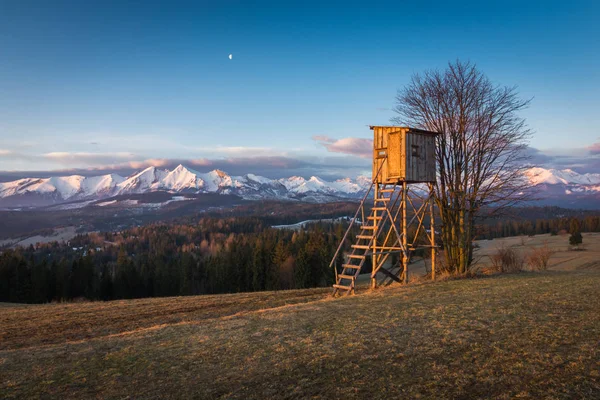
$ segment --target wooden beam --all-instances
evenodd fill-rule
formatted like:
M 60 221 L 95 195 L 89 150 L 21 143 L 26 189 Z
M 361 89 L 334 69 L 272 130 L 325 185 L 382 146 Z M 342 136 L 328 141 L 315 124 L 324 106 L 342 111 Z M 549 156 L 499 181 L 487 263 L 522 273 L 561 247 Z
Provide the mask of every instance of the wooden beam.
M 386 269 L 382 267 L 381 266 L 378 270 L 378 272 L 380 272 L 384 274 L 393 280 L 399 283 L 402 283 L 402 281 L 395 275 Z

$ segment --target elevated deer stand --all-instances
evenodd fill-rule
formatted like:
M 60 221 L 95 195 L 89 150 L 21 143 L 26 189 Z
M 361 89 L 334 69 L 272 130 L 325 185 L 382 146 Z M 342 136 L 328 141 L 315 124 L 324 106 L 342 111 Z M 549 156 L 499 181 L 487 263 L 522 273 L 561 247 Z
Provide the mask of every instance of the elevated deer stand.
M 330 264 L 335 270 L 334 296 L 355 292 L 357 278 L 365 262 L 369 258 L 372 264 L 371 281 L 372 288 L 395 281 L 401 283 L 408 283 L 408 267 L 412 254 L 419 249 L 431 251 L 431 276 L 435 280 L 435 241 L 433 187 L 436 177 L 435 139 L 438 133 L 405 127 L 385 126 L 370 126 L 374 133 L 374 138 L 372 183 L 360 204 Z M 339 254 L 352 229 L 356 224 L 360 224 L 360 231 L 351 247 L 352 251 L 346 255 L 346 260 L 341 266 L 335 265 Z M 369 208 L 366 204 L 373 192 L 373 205 Z M 429 231 L 425 228 L 428 221 Z M 429 221 L 425 220 L 429 213 Z

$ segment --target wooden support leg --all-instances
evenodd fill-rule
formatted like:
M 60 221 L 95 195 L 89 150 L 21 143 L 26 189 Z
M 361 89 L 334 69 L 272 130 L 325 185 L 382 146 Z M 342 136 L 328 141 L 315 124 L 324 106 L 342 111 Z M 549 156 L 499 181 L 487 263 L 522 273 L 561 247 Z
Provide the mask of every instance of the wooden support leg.
M 434 209 L 434 191 L 433 186 L 434 185 L 430 184 L 430 196 L 429 200 L 430 204 L 430 226 L 431 248 L 431 268 L 432 280 L 435 280 L 436 264 L 436 253 L 435 232 Z
M 402 262 L 403 266 L 404 282 L 406 285 L 408 282 L 408 251 L 407 247 L 408 243 L 407 236 L 407 183 L 403 181 L 402 186 L 402 200 L 401 204 L 402 210 L 402 235 L 403 249 L 404 247 Z
M 376 289 L 377 286 L 376 273 L 373 272 L 377 270 L 378 265 L 377 248 L 377 240 L 378 230 L 377 226 L 379 221 L 378 219 L 378 212 L 373 209 L 373 218 L 374 216 L 373 224 L 377 227 L 373 230 L 372 251 L 372 264 L 371 285 L 371 289 Z M 374 189 L 374 201 L 373 206 L 376 207 L 377 205 L 377 200 L 380 195 L 380 188 L 378 183 L 376 183 Z

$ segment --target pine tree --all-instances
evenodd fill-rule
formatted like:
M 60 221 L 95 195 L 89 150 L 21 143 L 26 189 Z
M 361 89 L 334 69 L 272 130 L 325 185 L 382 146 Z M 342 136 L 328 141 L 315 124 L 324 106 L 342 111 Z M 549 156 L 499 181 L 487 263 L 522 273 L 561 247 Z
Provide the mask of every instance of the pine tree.
M 296 260 L 294 272 L 295 282 L 295 288 L 305 288 L 310 287 L 311 283 L 311 271 L 308 256 L 306 251 L 303 247 L 298 253 Z
M 252 285 L 254 291 L 259 291 L 265 289 L 265 277 L 264 248 L 261 242 L 259 240 L 255 247 L 252 258 L 252 268 L 253 272 Z
M 32 274 L 31 278 L 32 284 L 32 295 L 29 302 L 38 303 L 44 303 L 50 301 L 49 294 L 49 285 L 48 278 L 49 272 L 46 264 L 46 260 L 42 260 L 42 263 L 35 263 L 32 269 Z
M 281 237 L 276 246 L 272 257 L 273 275 L 273 289 L 280 289 L 281 279 L 284 272 L 285 265 L 288 258 L 288 253 L 285 245 Z
M 579 244 L 582 244 L 582 236 L 580 232 L 576 231 L 577 232 L 572 233 L 569 239 L 569 243 L 573 246 L 579 247 Z

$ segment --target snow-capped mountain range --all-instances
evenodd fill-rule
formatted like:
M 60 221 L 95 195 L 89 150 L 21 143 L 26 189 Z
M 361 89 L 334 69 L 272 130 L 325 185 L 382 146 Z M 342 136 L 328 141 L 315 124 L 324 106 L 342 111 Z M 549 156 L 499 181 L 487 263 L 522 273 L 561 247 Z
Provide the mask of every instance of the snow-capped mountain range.
M 534 186 L 539 194 L 540 204 L 551 205 L 556 205 L 569 208 L 577 208 L 600 209 L 600 173 L 590 173 L 580 174 L 570 169 L 561 170 L 557 169 L 531 168 L 525 174 L 532 186 Z
M 591 190 L 600 191 L 600 174 L 596 173 L 597 174 L 592 173 L 580 174 L 570 169 L 559 170 L 557 169 L 531 168 L 526 173 L 533 185 L 544 184 L 550 184 L 579 185 L 592 186 Z
M 271 179 L 251 174 L 240 176 L 231 176 L 219 170 L 202 173 L 180 165 L 172 170 L 151 167 L 125 178 L 116 174 L 88 177 L 78 175 L 44 178 L 26 178 L 0 184 L 0 206 L 5 208 L 16 207 L 36 207 L 78 201 L 93 201 L 121 195 L 137 194 L 160 191 L 175 193 L 209 193 L 232 194 L 248 199 L 283 199 L 319 202 L 361 197 L 370 184 L 370 178 L 364 177 L 327 181 L 315 176 L 308 179 L 297 177 Z M 600 174 L 579 174 L 571 170 L 533 168 L 527 171 L 526 176 L 533 186 L 538 186 L 543 197 L 546 193 L 550 198 L 566 202 L 573 207 L 589 207 L 589 203 L 600 208 Z M 584 199 L 587 205 L 578 205 Z
M 326 201 L 337 198 L 352 198 L 360 196 L 369 180 L 365 177 L 356 180 L 344 179 L 330 182 L 314 176 L 309 179 L 294 177 L 282 179 L 271 179 L 251 174 L 240 176 L 231 176 L 220 170 L 214 170 L 207 173 L 201 173 L 180 165 L 171 171 L 152 167 L 147 168 L 126 178 L 115 174 L 90 177 L 78 175 L 44 178 L 25 178 L 10 182 L 0 183 L 0 207 L 36 207 L 75 201 L 98 200 L 115 196 L 162 191 L 174 193 L 208 193 L 235 194 L 247 199 L 303 199 L 309 201 Z

